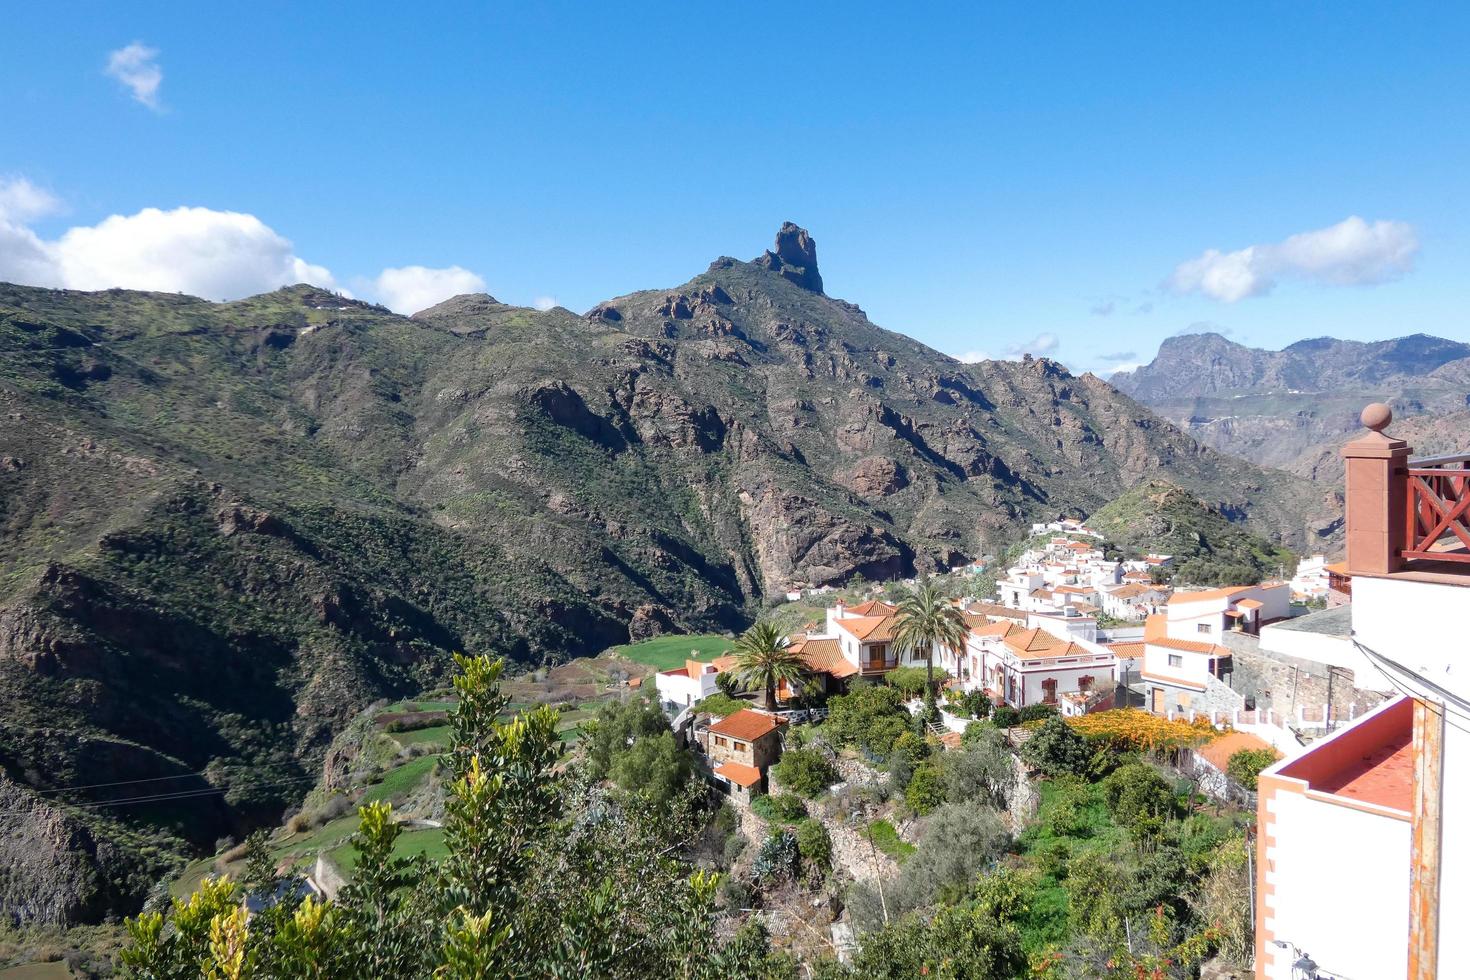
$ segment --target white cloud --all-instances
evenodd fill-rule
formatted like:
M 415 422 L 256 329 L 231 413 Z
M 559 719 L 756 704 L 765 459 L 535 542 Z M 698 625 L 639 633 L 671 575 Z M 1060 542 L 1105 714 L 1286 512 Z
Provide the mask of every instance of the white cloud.
M 958 360 L 967 364 L 977 363 L 983 361 L 995 359 L 991 355 L 983 351 L 974 350 L 953 356 Z
M 384 269 L 373 283 L 374 293 L 393 311 L 407 315 L 421 311 L 456 295 L 467 293 L 484 292 L 486 284 L 482 277 L 459 266 L 437 269 L 419 266 Z
M 535 299 L 533 304 L 536 309 L 542 311 L 548 311 L 560 305 L 555 297 L 543 296 Z
M 129 89 L 134 100 L 155 111 L 161 111 L 162 107 L 159 98 L 159 91 L 163 78 L 163 72 L 156 59 L 159 51 L 137 41 L 110 53 L 106 73 Z
M 36 186 L 24 177 L 5 178 L 0 176 L 0 222 L 7 221 L 21 224 L 60 210 L 60 201 L 48 192 Z
M 0 186 L 0 204 L 6 209 L 0 216 L 0 280 L 32 285 L 92 290 L 116 287 L 185 293 L 215 300 L 235 299 L 300 282 L 337 289 L 331 271 L 295 256 L 290 242 L 250 214 L 184 206 L 167 211 L 150 207 L 129 216 L 113 215 L 95 225 L 73 227 L 54 240 L 44 240 L 16 217 L 28 213 L 35 217 L 42 205 L 54 211 L 55 199 L 37 197 L 12 182 Z
M 1281 278 L 1296 279 L 1326 285 L 1370 285 L 1395 280 L 1411 270 L 1420 245 L 1412 226 L 1402 221 L 1377 221 L 1370 223 L 1353 215 L 1334 226 L 1292 235 L 1279 243 L 1253 245 L 1227 254 L 1211 248 L 1195 259 L 1179 264 L 1165 285 L 1179 293 L 1198 292 L 1227 304 L 1270 292 Z
M 1005 349 L 1005 355 L 1011 359 L 1018 359 L 1027 354 L 1035 356 L 1042 355 L 1048 355 L 1056 351 L 1059 346 L 1059 338 L 1054 333 L 1044 332 L 1029 340 L 1011 345 Z

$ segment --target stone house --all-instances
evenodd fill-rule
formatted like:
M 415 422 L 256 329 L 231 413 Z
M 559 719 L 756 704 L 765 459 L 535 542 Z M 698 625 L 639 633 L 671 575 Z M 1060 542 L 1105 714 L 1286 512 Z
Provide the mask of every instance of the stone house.
M 767 786 L 767 769 L 780 759 L 783 720 L 771 714 L 754 709 L 742 709 L 696 733 L 715 778 L 727 786 L 732 796 L 746 800 Z

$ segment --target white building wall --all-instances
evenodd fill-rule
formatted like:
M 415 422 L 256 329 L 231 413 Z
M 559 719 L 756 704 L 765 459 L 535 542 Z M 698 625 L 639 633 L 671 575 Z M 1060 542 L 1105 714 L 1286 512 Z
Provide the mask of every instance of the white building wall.
M 1276 814 L 1274 855 L 1283 855 L 1265 870 L 1266 880 L 1276 891 L 1265 898 L 1267 926 L 1278 940 L 1290 942 L 1317 961 L 1322 974 L 1378 980 L 1406 977 L 1409 915 L 1410 823 L 1318 800 L 1293 792 L 1280 792 L 1267 803 Z M 1290 965 L 1295 958 L 1290 950 L 1275 950 L 1271 980 L 1294 980 Z M 1463 976 L 1467 974 L 1445 971 L 1441 962 L 1441 977 Z M 1350 860 L 1353 854 L 1364 855 L 1364 860 Z
M 1470 588 L 1444 584 L 1354 576 L 1352 609 L 1354 633 L 1361 644 L 1418 671 L 1463 699 L 1470 700 L 1470 645 L 1466 628 L 1470 623 Z M 1470 875 L 1470 841 L 1463 829 L 1470 826 L 1470 735 L 1462 729 L 1470 727 L 1470 720 L 1452 715 L 1446 729 L 1441 824 L 1443 828 L 1440 909 L 1440 973 L 1441 977 L 1470 977 Z

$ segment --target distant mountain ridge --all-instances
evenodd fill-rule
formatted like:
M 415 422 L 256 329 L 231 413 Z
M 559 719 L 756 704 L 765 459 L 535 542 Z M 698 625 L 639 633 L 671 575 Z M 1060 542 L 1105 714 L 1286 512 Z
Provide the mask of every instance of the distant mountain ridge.
M 1209 450 L 1108 384 L 1045 359 L 967 365 L 871 322 L 857 305 L 824 295 L 813 237 L 788 223 L 770 250 L 751 262 L 722 257 L 685 284 L 613 297 L 584 314 L 508 306 L 487 295 L 458 296 L 408 318 L 303 285 L 230 303 L 120 289 L 89 293 L 0 285 L 0 799 L 18 816 L 0 836 L 0 855 L 20 856 L 0 885 L 0 915 L 67 923 L 131 909 L 171 859 L 281 814 L 347 718 L 377 698 L 406 696 L 443 678 L 450 650 L 502 654 L 524 665 L 559 660 L 659 633 L 740 629 L 787 588 L 940 569 L 1002 547 L 1035 519 L 1092 510 L 1161 472 L 1223 515 L 1298 549 L 1315 545 L 1339 526 L 1337 502 L 1307 482 Z M 92 782 L 99 757 L 115 780 L 171 777 L 221 794 L 187 806 L 78 811 L 34 792 Z
M 1330 453 L 1357 425 L 1357 413 L 1370 401 L 1388 401 L 1401 421 L 1416 415 L 1452 413 L 1470 406 L 1470 344 L 1422 334 L 1369 343 L 1323 338 L 1303 340 L 1278 351 L 1249 348 L 1216 333 L 1181 335 L 1165 340 L 1152 363 L 1111 376 L 1111 383 L 1185 429 L 1203 443 L 1262 465 L 1279 466 L 1310 478 L 1336 480 L 1341 468 L 1330 463 Z M 1437 429 L 1429 439 L 1439 445 Z

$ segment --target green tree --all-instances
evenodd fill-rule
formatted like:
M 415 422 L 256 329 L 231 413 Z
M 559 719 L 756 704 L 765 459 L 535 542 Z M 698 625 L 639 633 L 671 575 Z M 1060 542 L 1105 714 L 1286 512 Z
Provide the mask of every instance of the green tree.
M 839 780 L 839 774 L 825 752 L 816 748 L 786 749 L 773 771 L 780 785 L 810 799 L 814 799 Z
M 928 814 L 945 802 L 945 782 L 937 762 L 932 759 L 926 759 L 915 767 L 904 791 L 905 801 L 912 810 L 921 815 Z
M 652 698 L 645 694 L 622 701 L 607 701 L 599 709 L 597 715 L 583 724 L 581 743 L 585 751 L 586 771 L 594 781 L 607 778 L 617 757 L 639 738 L 657 734 L 668 730 L 668 721 Z
M 678 746 L 671 731 L 666 730 L 657 735 L 640 737 L 628 750 L 616 758 L 610 777 L 623 791 L 647 795 L 655 804 L 668 805 L 677 797 L 688 783 L 693 768 L 689 754 Z
M 939 760 L 947 799 L 952 802 L 978 802 L 1003 808 L 1016 779 L 1012 758 L 998 730 L 971 724 L 959 748 L 943 753 Z
M 1079 734 L 1059 716 L 1052 716 L 1021 746 L 1020 755 L 1029 763 L 1049 775 L 1054 776 L 1065 774 L 1081 775 L 1087 772 L 1092 754 L 1083 736 Z
M 887 757 L 900 737 L 911 730 L 910 717 L 904 708 L 899 692 L 890 687 L 854 682 L 848 694 L 832 698 L 828 705 L 829 715 L 822 727 L 828 738 L 838 745 L 857 745 L 880 759 Z
M 820 875 L 831 869 L 832 847 L 831 838 L 826 828 L 820 821 L 810 818 L 802 819 L 796 826 L 795 833 L 797 846 L 803 865 Z
M 791 649 L 774 624 L 767 622 L 758 622 L 745 631 L 734 643 L 736 662 L 735 672 L 744 684 L 751 688 L 764 691 L 764 703 L 767 710 L 776 710 L 776 687 L 782 682 L 792 685 L 800 681 L 807 672 L 807 665 L 803 656 Z
M 1120 767 L 1101 782 L 1103 797 L 1118 823 L 1140 838 L 1157 836 L 1162 830 L 1163 824 L 1178 806 L 1169 785 L 1155 769 L 1143 762 L 1131 762 Z
M 926 660 L 927 685 L 925 695 L 927 716 L 931 720 L 935 716 L 933 662 L 935 652 L 941 648 L 957 652 L 963 650 L 968 630 L 961 612 L 928 576 L 924 574 L 913 589 L 906 592 L 898 603 L 897 621 L 892 645 L 901 658 L 913 659 L 922 653 Z
M 1268 748 L 1261 749 L 1242 749 L 1232 754 L 1227 761 L 1227 775 L 1248 790 L 1256 791 L 1260 772 L 1275 762 L 1277 757 L 1275 750 Z

